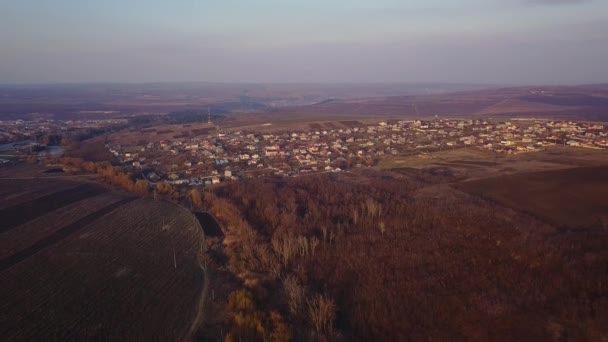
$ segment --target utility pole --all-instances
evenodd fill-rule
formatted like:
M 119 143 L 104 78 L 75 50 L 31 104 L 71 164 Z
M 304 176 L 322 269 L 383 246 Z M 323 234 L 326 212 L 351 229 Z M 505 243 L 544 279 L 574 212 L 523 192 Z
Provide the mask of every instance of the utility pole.
M 169 226 L 165 224 L 165 218 L 163 215 L 162 224 L 162 230 L 168 232 L 170 237 L 173 255 L 174 266 L 175 270 L 177 268 L 176 255 L 174 242 L 171 234 L 169 231 Z

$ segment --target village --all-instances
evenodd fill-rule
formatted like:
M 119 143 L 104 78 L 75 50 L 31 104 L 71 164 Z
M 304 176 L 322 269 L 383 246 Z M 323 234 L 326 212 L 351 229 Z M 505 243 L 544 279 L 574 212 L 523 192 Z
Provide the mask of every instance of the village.
M 23 120 L 0 120 L 0 144 L 20 143 L 26 141 L 37 142 L 42 137 L 53 135 L 61 135 L 65 137 L 69 137 L 87 133 L 93 131 L 103 130 L 112 127 L 117 127 L 125 124 L 129 121 L 125 119 L 91 120 L 55 120 L 51 119 Z
M 208 135 L 130 145 L 110 143 L 105 146 L 126 168 L 144 177 L 151 183 L 164 182 L 171 184 L 196 186 L 215 184 L 225 181 L 272 175 L 293 177 L 326 172 L 339 173 L 350 169 L 375 166 L 384 156 L 402 156 L 450 149 L 469 148 L 484 149 L 499 154 L 532 153 L 557 144 L 578 148 L 608 149 L 608 125 L 586 122 L 516 119 L 505 121 L 446 119 L 429 120 L 382 121 L 368 124 L 359 123 L 358 127 L 323 129 L 312 129 L 308 131 L 287 131 L 279 133 L 267 133 L 244 131 L 227 132 L 218 128 Z

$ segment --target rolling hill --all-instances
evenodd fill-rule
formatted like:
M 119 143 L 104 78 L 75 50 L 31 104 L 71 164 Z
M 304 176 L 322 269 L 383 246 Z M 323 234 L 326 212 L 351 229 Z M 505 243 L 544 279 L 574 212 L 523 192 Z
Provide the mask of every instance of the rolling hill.
M 293 114 L 304 113 L 322 113 L 330 115 L 357 115 L 361 116 L 378 115 L 401 117 L 430 117 L 435 115 L 444 116 L 518 116 L 541 117 L 572 118 L 591 120 L 608 120 L 608 85 L 584 85 L 580 86 L 537 86 L 489 89 L 431 95 L 376 97 L 353 99 L 336 99 L 309 106 L 302 106 L 277 109 L 277 112 Z

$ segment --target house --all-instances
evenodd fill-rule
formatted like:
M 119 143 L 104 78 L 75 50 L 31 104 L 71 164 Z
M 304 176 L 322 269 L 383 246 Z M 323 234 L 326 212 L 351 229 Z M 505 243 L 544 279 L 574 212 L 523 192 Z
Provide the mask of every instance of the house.
M 266 147 L 265 148 L 265 156 L 269 157 L 273 157 L 277 155 L 279 152 L 279 146 L 275 145 L 271 145 Z

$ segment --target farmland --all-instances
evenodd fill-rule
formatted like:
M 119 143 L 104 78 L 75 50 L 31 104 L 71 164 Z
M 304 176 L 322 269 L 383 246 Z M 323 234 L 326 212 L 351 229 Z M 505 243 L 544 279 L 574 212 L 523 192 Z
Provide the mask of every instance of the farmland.
M 141 131 L 134 129 L 122 131 L 109 136 L 109 141 L 112 142 L 118 141 L 122 143 L 127 143 L 134 144 L 141 140 L 145 140 L 147 142 L 159 142 L 165 140 L 171 140 L 182 137 L 188 137 L 205 136 L 216 129 L 205 122 L 204 124 L 184 124 L 162 125 L 155 126 L 151 128 L 147 128 Z M 145 138 L 143 138 L 141 133 L 145 133 Z
M 496 154 L 491 151 L 477 148 L 464 148 L 431 152 L 424 152 L 401 156 L 386 156 L 380 160 L 379 167 L 384 170 L 405 171 L 409 169 L 422 170 L 445 169 L 459 181 L 480 179 L 521 173 L 542 171 L 559 170 L 569 168 L 603 166 L 608 165 L 608 154 L 606 150 L 575 149 L 558 146 L 552 146 L 536 153 L 526 153 L 514 155 L 506 155 Z
M 32 340 L 179 340 L 188 334 L 197 311 L 203 284 L 203 273 L 197 260 L 203 239 L 201 227 L 195 217 L 187 210 L 173 204 L 135 197 L 114 191 L 92 183 L 62 179 L 42 179 L 38 180 L 0 180 L 0 220 L 2 229 L 0 235 L 0 276 L 2 280 L 0 332 L 5 339 L 13 341 Z
M 509 207 L 520 210 L 549 221 L 559 226 L 578 227 L 608 226 L 608 167 L 587 167 L 517 174 L 508 176 L 501 176 L 462 183 L 460 188 L 470 193 L 489 198 Z
M 485 150 L 468 148 L 385 158 L 380 162 L 380 168 L 423 179 L 430 176 L 437 182 L 442 174 L 442 182 L 449 182 L 459 190 L 497 202 L 504 206 L 529 214 L 558 226 L 565 227 L 587 228 L 608 223 L 608 208 L 605 203 L 608 196 L 608 155 L 606 151 L 585 149 L 570 149 L 559 146 L 555 146 L 534 154 L 497 155 Z

